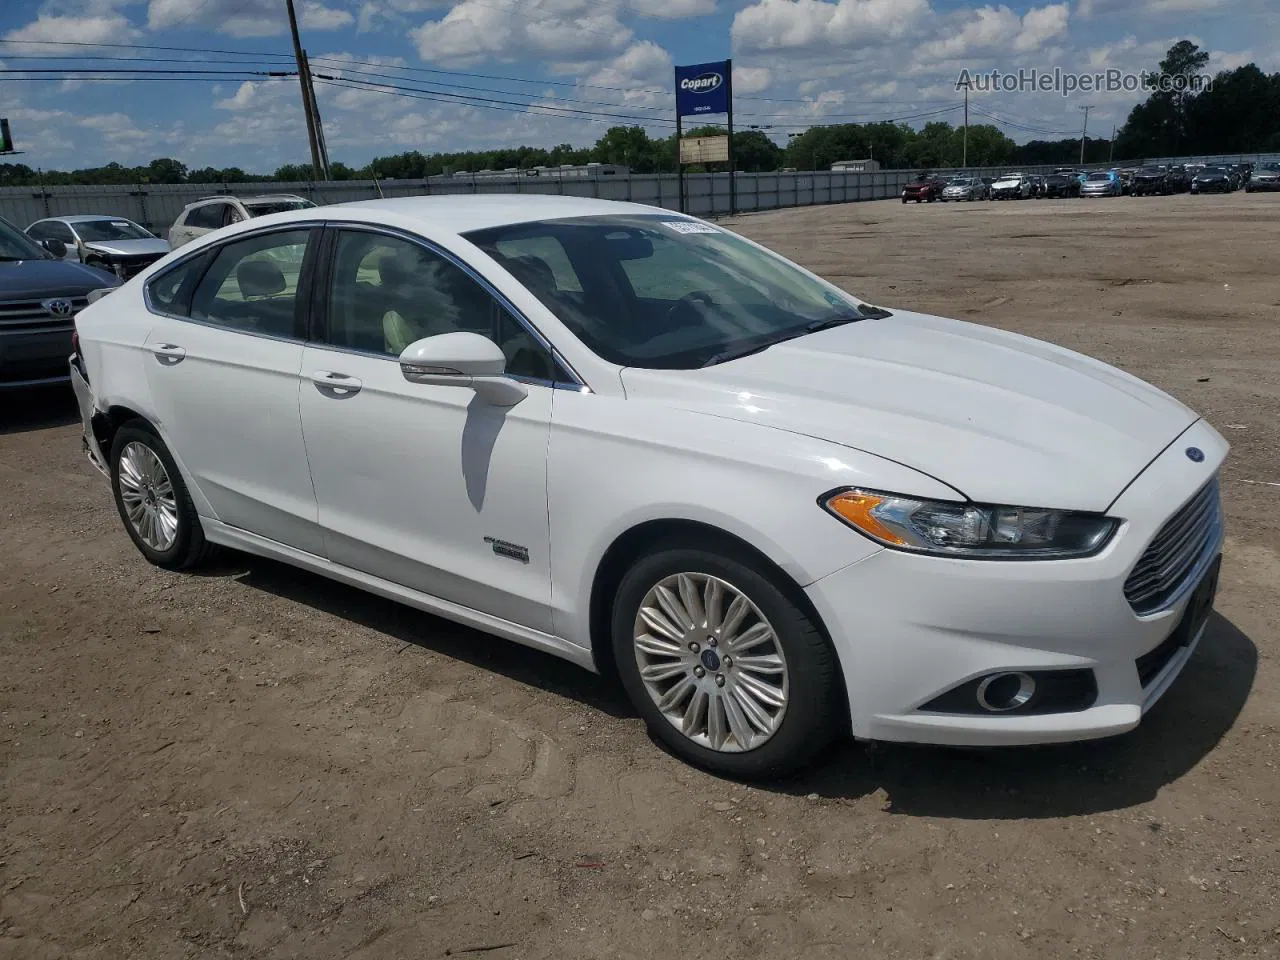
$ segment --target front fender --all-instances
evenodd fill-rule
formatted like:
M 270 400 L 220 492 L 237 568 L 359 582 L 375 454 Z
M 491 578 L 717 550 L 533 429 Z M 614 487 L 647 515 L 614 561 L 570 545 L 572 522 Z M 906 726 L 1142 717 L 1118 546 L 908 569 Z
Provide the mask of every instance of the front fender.
M 688 520 L 720 529 L 753 546 L 802 587 L 883 549 L 840 523 L 817 505 L 822 494 L 841 486 L 861 486 L 900 491 L 923 497 L 953 499 L 954 490 L 909 467 L 820 439 L 653 402 L 563 391 L 555 396 L 548 462 L 548 503 L 550 518 L 553 613 L 557 635 L 576 644 L 590 648 L 590 598 L 596 573 L 608 549 L 627 531 L 654 520 Z

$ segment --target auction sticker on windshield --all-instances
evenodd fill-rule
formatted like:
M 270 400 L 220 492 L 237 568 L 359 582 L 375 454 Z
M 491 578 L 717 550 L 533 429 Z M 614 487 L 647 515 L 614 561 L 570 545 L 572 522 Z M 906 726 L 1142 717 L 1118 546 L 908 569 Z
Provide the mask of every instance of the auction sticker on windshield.
M 695 221 L 685 220 L 662 221 L 663 225 L 680 234 L 712 234 L 721 232 L 716 227 Z

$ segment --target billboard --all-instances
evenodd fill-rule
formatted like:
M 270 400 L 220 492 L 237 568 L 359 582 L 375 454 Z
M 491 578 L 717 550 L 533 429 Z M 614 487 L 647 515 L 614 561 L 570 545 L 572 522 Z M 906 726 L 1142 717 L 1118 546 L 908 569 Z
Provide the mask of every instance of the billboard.
M 723 163 L 729 161 L 729 136 L 688 137 L 680 139 L 679 154 L 680 163 L 685 164 Z
M 727 60 L 715 62 L 675 67 L 677 117 L 704 115 L 726 114 L 730 112 L 731 62 Z

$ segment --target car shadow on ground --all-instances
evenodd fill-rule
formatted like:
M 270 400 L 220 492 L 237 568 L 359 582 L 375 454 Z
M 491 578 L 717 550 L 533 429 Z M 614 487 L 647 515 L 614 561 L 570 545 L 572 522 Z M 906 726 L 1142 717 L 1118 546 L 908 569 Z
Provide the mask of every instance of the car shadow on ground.
M 1081 815 L 1126 808 L 1145 802 L 1197 765 L 1232 727 L 1252 688 L 1259 660 L 1256 645 L 1229 620 L 1215 612 L 1197 650 L 1177 680 L 1135 731 L 1120 737 L 1072 744 L 987 749 L 965 749 L 838 741 L 808 772 L 794 779 L 756 786 L 778 793 L 853 800 L 884 790 L 888 812 L 917 816 L 970 819 L 1027 819 Z M 618 684 L 553 656 L 500 639 L 272 560 L 232 552 L 225 561 L 200 572 L 213 576 L 233 576 L 246 585 L 369 628 L 406 643 L 500 674 L 520 683 L 571 699 L 616 718 L 639 718 Z
M 396 640 L 497 673 L 526 685 L 566 697 L 616 718 L 638 717 L 618 684 L 551 655 L 507 641 L 375 595 L 273 560 L 232 552 L 226 559 L 196 573 L 219 577 L 233 575 L 243 584 L 386 634 Z
M 873 747 L 848 742 L 839 745 L 805 776 L 771 787 L 786 793 L 851 799 L 884 789 L 887 811 L 906 815 L 969 819 L 1020 819 L 1083 815 L 1125 808 L 1146 802 L 1201 762 L 1232 727 L 1252 688 L 1258 665 L 1257 646 L 1229 620 L 1215 612 L 1196 651 L 1171 688 L 1132 733 L 1104 740 L 1032 747 L 969 750 L 884 744 Z
M 48 387 L 0 390 L 0 435 L 13 434 L 69 425 L 80 420 L 76 399 L 69 385 L 64 384 Z

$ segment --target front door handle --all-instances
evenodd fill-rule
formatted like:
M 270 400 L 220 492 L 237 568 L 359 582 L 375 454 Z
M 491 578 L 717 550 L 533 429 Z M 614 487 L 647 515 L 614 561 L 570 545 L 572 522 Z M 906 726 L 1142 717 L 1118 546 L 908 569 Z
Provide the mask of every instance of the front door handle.
M 162 365 L 171 366 L 181 362 L 185 358 L 186 353 L 185 349 L 178 345 L 167 343 L 156 345 L 152 351 L 154 356 Z
M 357 378 L 333 371 L 317 371 L 311 375 L 312 382 L 323 395 L 333 399 L 344 399 L 358 394 L 362 387 L 362 381 Z

